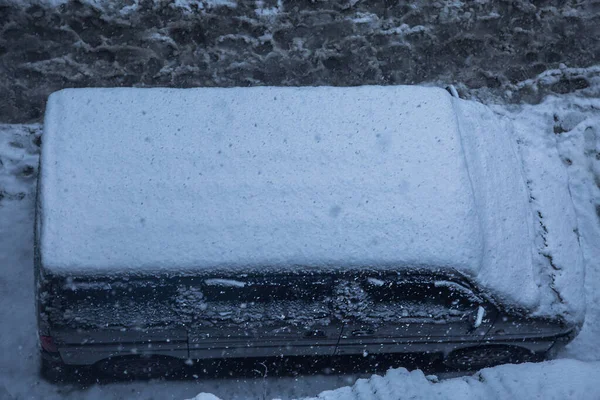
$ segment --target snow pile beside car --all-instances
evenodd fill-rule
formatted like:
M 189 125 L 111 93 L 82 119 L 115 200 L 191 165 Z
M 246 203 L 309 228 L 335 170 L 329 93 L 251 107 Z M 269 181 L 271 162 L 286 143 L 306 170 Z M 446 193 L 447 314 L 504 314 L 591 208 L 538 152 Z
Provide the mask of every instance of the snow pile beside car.
M 513 120 L 515 136 L 523 156 L 524 166 L 528 177 L 527 181 L 531 195 L 531 207 L 538 221 L 536 225 L 538 250 L 540 255 L 538 263 L 546 265 L 547 277 L 543 283 L 561 288 L 557 295 L 576 295 L 580 288 L 577 281 L 583 278 L 573 273 L 571 267 L 572 259 L 563 257 L 576 246 L 566 243 L 561 240 L 574 229 L 580 241 L 585 269 L 585 288 L 587 309 L 582 331 L 568 347 L 565 356 L 588 360 L 600 360 L 600 284 L 600 161 L 600 82 L 596 79 L 595 93 L 588 93 L 591 97 L 576 95 L 548 97 L 542 104 L 506 107 L 497 105 L 493 109 Z M 568 198 L 573 201 L 577 219 L 577 228 L 562 224 L 565 220 L 561 215 L 572 212 L 565 205 Z M 554 302 L 556 308 L 568 313 L 572 306 L 566 301 Z
M 383 399 L 387 400 L 416 399 L 438 400 L 447 399 L 486 399 L 543 399 L 547 400 L 582 399 L 599 399 L 600 395 L 597 385 L 600 380 L 600 362 L 584 362 L 572 360 L 558 360 L 537 364 L 505 365 L 482 370 L 473 376 L 438 381 L 435 376 L 426 376 L 419 370 L 410 372 L 403 368 L 391 369 L 383 376 L 374 375 L 369 379 L 360 379 L 352 386 L 324 392 L 313 398 L 306 398 L 302 400 L 368 400 Z M 205 393 L 201 393 L 191 400 L 220 400 L 216 395 Z
M 531 120 L 509 114 L 505 119 L 484 105 L 469 101 L 457 101 L 457 114 L 463 128 L 463 144 L 475 190 L 482 219 L 488 221 L 489 233 L 484 248 L 491 253 L 483 262 L 493 266 L 501 258 L 500 265 L 506 263 L 516 266 L 513 273 L 526 273 L 528 267 L 534 272 L 523 277 L 542 289 L 536 292 L 537 313 L 543 315 L 563 315 L 568 320 L 582 322 L 585 308 L 585 300 L 583 294 L 584 268 L 579 238 L 578 222 L 572 202 L 568 176 L 565 165 L 559 156 L 554 133 L 548 134 L 542 119 Z M 486 276 L 480 276 L 480 280 L 486 287 L 495 287 L 496 283 L 505 284 L 518 284 L 519 278 L 506 279 L 504 275 L 511 270 L 500 268 L 488 268 Z M 518 200 L 511 198 L 522 193 L 507 192 L 505 187 L 497 184 L 506 180 L 514 180 L 526 187 L 526 214 L 513 204 Z M 509 215 L 523 219 L 519 222 L 526 225 L 530 239 L 528 251 L 524 251 L 518 242 L 523 239 L 522 232 L 513 230 L 517 219 L 506 221 L 504 215 Z M 511 160 L 501 148 L 509 149 L 518 153 L 519 165 L 510 165 Z M 503 244 L 502 251 L 498 251 L 499 242 Z M 490 159 L 496 159 L 497 163 L 489 163 Z

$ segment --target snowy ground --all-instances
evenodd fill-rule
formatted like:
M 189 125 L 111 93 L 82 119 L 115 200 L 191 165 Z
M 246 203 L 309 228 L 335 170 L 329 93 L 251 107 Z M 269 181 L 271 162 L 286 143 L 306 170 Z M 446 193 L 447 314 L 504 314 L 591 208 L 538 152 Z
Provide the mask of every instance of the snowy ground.
M 508 101 L 537 101 L 546 93 L 564 93 L 590 85 L 584 76 L 571 76 L 550 84 L 535 92 L 510 88 L 516 83 L 564 63 L 572 67 L 585 67 L 600 63 L 600 44 L 597 27 L 600 10 L 595 1 L 541 1 L 537 0 L 483 1 L 428 0 L 390 1 L 331 0 L 327 1 L 256 0 L 0 0 L 0 121 L 20 122 L 39 120 L 43 114 L 46 98 L 53 91 L 68 87 L 108 87 L 143 86 L 196 87 L 266 85 L 284 86 L 313 85 L 412 84 L 426 82 L 461 82 L 465 88 L 486 90 Z
M 600 376 L 600 363 L 584 363 L 572 360 L 557 360 L 536 365 L 532 364 L 508 365 L 485 369 L 470 377 L 450 379 L 438 382 L 434 377 L 426 376 L 419 370 L 410 372 L 403 368 L 391 369 L 383 376 L 374 376 L 369 379 L 360 379 L 354 386 L 322 393 L 314 399 L 325 400 L 368 400 L 383 399 L 387 400 L 414 399 L 565 399 L 583 399 L 598 398 L 597 382 Z M 212 400 L 206 396 L 197 396 L 196 400 Z
M 538 105 L 494 107 L 495 111 L 506 115 L 515 120 L 516 135 L 522 146 L 528 146 L 550 157 L 561 157 L 568 173 L 570 190 L 578 217 L 579 231 L 586 268 L 587 315 L 582 332 L 557 360 L 544 363 L 497 367 L 481 371 L 472 377 L 458 377 L 439 381 L 416 370 L 410 373 L 403 369 L 391 369 L 386 375 L 358 381 L 353 387 L 349 387 L 363 374 L 318 374 L 298 376 L 212 377 L 193 380 L 114 383 L 83 387 L 71 385 L 53 386 L 38 378 L 36 336 L 33 299 L 32 249 L 33 207 L 40 127 L 36 125 L 0 125 L 0 294 L 0 399 L 118 399 L 133 398 L 156 399 L 179 399 L 192 398 L 200 392 L 212 393 L 223 399 L 315 397 L 323 391 L 343 387 L 337 391 L 321 393 L 320 399 L 372 398 L 397 399 L 413 396 L 420 398 L 600 398 L 600 319 L 600 194 L 600 99 L 592 97 L 570 94 L 551 98 Z M 203 395 L 197 398 L 208 400 L 215 397 Z

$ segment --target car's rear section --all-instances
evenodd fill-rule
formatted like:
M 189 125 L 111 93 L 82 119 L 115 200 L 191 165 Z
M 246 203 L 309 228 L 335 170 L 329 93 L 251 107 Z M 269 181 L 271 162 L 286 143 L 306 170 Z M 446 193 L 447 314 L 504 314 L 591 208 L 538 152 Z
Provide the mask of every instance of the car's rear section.
M 140 354 L 147 353 L 184 358 L 188 358 L 188 343 L 187 332 L 170 304 L 175 289 L 158 281 L 141 283 L 137 281 L 126 282 L 120 281 L 89 283 L 91 282 L 76 282 L 70 279 L 53 279 L 48 287 L 47 301 L 42 301 L 40 305 L 41 314 L 48 325 L 48 332 L 51 336 L 62 360 L 67 364 L 88 365 L 116 354 Z
M 40 329 L 45 340 L 53 344 L 44 351 L 59 357 L 60 361 L 70 365 L 92 365 L 109 359 L 138 356 L 167 357 L 181 360 L 219 358 L 260 357 L 291 355 L 334 355 L 342 327 L 331 312 L 332 282 L 330 276 L 302 276 L 246 277 L 240 280 L 218 277 L 145 277 L 110 279 L 95 278 L 85 279 L 57 278 L 47 279 L 39 301 Z

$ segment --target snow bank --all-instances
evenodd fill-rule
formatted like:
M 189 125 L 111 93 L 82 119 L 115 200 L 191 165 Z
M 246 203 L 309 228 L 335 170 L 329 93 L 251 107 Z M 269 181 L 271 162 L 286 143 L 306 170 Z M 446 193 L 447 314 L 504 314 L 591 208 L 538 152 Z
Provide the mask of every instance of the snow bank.
M 37 168 L 39 152 L 40 130 L 39 126 L 35 125 L 0 125 L 0 208 L 2 205 L 2 201 L 13 200 L 22 200 L 31 193 L 31 185 L 34 181 L 37 174 Z
M 438 88 L 404 87 L 315 88 L 161 89 L 86 89 L 61 91 L 51 96 L 45 120 L 40 195 L 43 208 L 41 242 L 43 265 L 53 272 L 102 273 L 146 271 L 225 269 L 236 272 L 270 267 L 281 269 L 426 266 L 452 267 L 475 275 L 480 267 L 481 232 L 450 95 Z
M 436 378 L 431 376 L 427 377 L 419 370 L 410 372 L 402 368 L 389 370 L 385 376 L 374 376 L 369 379 L 360 379 L 352 386 L 324 392 L 313 399 L 321 400 L 384 399 L 388 400 L 413 399 L 531 399 L 535 398 L 548 399 L 569 399 L 600 398 L 600 392 L 596 384 L 600 378 L 600 362 L 587 363 L 571 360 L 558 360 L 539 364 L 504 365 L 483 370 L 471 377 L 456 378 L 437 382 Z
M 529 195 L 533 250 L 532 257 L 533 265 L 536 272 L 535 283 L 550 290 L 541 291 L 539 314 L 560 314 L 573 321 L 582 322 L 585 308 L 585 301 L 583 289 L 584 268 L 579 238 L 579 230 L 570 188 L 567 167 L 560 156 L 557 146 L 557 135 L 553 130 L 553 114 L 546 111 L 543 105 L 534 108 L 525 107 L 518 112 L 508 114 L 512 121 L 513 131 L 523 163 L 523 171 Z M 516 256 L 524 258 L 524 253 Z
M 426 376 L 419 369 L 411 372 L 403 368 L 389 370 L 383 377 L 375 375 L 368 379 L 359 379 L 354 385 L 324 392 L 313 398 L 307 398 L 303 400 L 361 400 L 382 399 L 389 400 L 412 399 L 532 399 L 600 399 L 600 391 L 597 384 L 600 379 L 600 362 L 584 362 L 572 360 L 558 360 L 539 364 L 505 365 L 482 370 L 471 377 L 463 377 L 440 381 L 434 376 Z M 219 400 L 216 396 L 204 392 L 190 400 Z
M 575 99 L 570 103 L 570 109 L 564 107 L 558 98 L 553 98 L 549 105 L 559 112 L 560 119 L 568 119 L 573 111 L 580 117 L 570 128 L 569 132 L 565 132 L 557 137 L 559 152 L 565 163 L 571 162 L 567 170 L 569 174 L 569 185 L 578 218 L 578 234 L 582 247 L 585 270 L 585 290 L 587 307 L 585 321 L 580 335 L 569 345 L 567 355 L 585 360 L 600 359 L 600 292 L 599 288 L 600 276 L 600 210 L 600 98 L 592 101 L 582 101 Z M 564 281 L 561 285 L 566 286 L 570 282 Z
M 516 107 L 494 107 L 512 119 L 523 160 L 531 197 L 531 206 L 534 213 L 536 232 L 536 262 L 539 266 L 543 285 L 554 288 L 542 302 L 555 311 L 576 320 L 582 320 L 585 301 L 587 308 L 583 328 L 580 334 L 568 347 L 567 355 L 581 359 L 600 359 L 600 299 L 598 288 L 600 277 L 600 168 L 600 99 L 571 95 L 548 97 L 542 104 Z M 585 279 L 585 291 L 581 288 Z

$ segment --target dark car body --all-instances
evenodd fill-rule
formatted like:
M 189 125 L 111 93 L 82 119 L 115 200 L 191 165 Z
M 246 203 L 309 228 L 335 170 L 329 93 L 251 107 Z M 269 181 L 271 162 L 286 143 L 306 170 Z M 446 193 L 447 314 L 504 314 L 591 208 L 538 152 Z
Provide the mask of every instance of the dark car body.
M 43 351 L 45 359 L 70 365 L 91 365 L 130 356 L 156 356 L 171 357 L 182 361 L 227 358 L 373 354 L 390 353 L 430 353 L 445 358 L 449 364 L 460 367 L 474 367 L 546 354 L 552 347 L 568 342 L 574 330 L 559 320 L 528 318 L 524 312 L 503 308 L 490 297 L 481 292 L 464 276 L 446 271 L 411 269 L 388 273 L 365 270 L 353 273 L 284 274 L 229 276 L 225 275 L 103 278 L 39 277 L 40 295 L 38 299 L 40 334 L 52 338 L 53 352 Z

